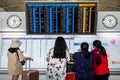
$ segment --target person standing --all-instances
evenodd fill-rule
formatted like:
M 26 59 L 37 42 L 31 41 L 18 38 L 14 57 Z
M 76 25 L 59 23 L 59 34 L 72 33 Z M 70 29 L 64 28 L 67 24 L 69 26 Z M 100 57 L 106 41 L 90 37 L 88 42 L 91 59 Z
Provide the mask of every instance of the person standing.
M 102 44 L 100 40 L 94 40 L 93 43 L 93 48 L 94 48 L 91 52 L 91 53 L 93 57 L 93 66 L 95 77 L 95 79 L 93 80 L 108 80 L 110 73 L 108 66 L 108 58 L 106 53 L 106 49 L 102 46 Z
M 22 52 L 19 48 L 20 47 L 22 43 L 22 42 L 18 40 L 20 39 L 14 38 L 13 38 L 9 49 L 8 50 L 7 57 L 8 55 L 8 74 L 12 76 L 12 80 L 18 80 L 19 76 L 22 72 L 23 68 L 22 67 L 21 61 L 23 61 L 25 63 L 26 60 L 32 60 L 33 62 L 33 59 L 29 57 L 25 57 L 23 54 L 23 50 Z
M 59 36 L 58 38 L 57 36 L 55 43 L 54 48 L 52 48 L 50 49 L 48 55 L 47 53 L 46 61 L 48 62 L 47 67 L 47 80 L 65 80 L 66 74 L 66 62 L 69 61 L 70 61 L 70 57 L 69 52 L 68 52 L 66 43 L 63 37 Z
M 92 63 L 92 56 L 88 50 L 89 48 L 89 46 L 87 42 L 82 42 L 81 44 L 81 48 L 79 52 L 75 52 L 73 55 L 73 59 L 75 68 L 75 80 L 94 80 L 93 68 Z

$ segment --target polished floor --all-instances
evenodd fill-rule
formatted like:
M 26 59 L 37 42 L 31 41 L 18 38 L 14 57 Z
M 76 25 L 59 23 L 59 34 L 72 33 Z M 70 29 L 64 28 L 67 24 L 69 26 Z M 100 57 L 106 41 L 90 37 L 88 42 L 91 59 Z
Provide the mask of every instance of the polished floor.
M 0 80 L 11 80 L 9 75 L 7 74 L 0 74 Z M 120 75 L 110 75 L 109 80 L 120 80 Z M 44 74 L 40 74 L 39 76 L 39 80 L 46 80 L 46 76 Z M 20 78 L 22 77 L 20 75 L 19 80 L 22 80 Z

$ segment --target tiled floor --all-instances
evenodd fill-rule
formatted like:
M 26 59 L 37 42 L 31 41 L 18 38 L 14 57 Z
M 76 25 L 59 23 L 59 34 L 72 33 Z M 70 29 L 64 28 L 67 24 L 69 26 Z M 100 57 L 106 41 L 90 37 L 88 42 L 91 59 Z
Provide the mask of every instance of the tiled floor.
M 0 74 L 0 80 L 10 80 L 10 76 L 7 74 Z M 109 80 L 120 80 L 120 75 L 110 75 Z M 42 74 L 39 75 L 39 80 L 46 80 L 46 76 Z M 20 78 L 19 80 L 21 80 Z M 20 77 L 21 79 L 21 76 Z

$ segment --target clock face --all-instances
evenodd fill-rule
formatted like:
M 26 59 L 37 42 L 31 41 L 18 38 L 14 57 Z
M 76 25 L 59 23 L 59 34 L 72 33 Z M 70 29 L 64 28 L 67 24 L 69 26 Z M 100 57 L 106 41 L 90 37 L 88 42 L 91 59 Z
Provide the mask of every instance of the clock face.
M 7 20 L 7 25 L 11 28 L 16 28 L 20 26 L 22 22 L 21 18 L 20 17 L 16 15 L 14 15 L 10 16 Z
M 107 15 L 103 18 L 102 23 L 106 28 L 110 28 L 111 29 L 115 27 L 117 25 L 118 21 L 116 17 L 112 15 Z

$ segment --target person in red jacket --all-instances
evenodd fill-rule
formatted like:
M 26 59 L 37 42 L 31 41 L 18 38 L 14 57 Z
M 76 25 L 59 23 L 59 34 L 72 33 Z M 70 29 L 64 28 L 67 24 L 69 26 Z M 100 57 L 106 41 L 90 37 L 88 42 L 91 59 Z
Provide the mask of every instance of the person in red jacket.
M 94 80 L 108 80 L 110 73 L 108 66 L 108 61 L 107 57 L 106 50 L 102 45 L 101 41 L 99 40 L 94 40 L 93 43 L 93 48 L 94 48 L 91 52 L 93 59 L 93 65 L 94 73 L 95 77 Z

